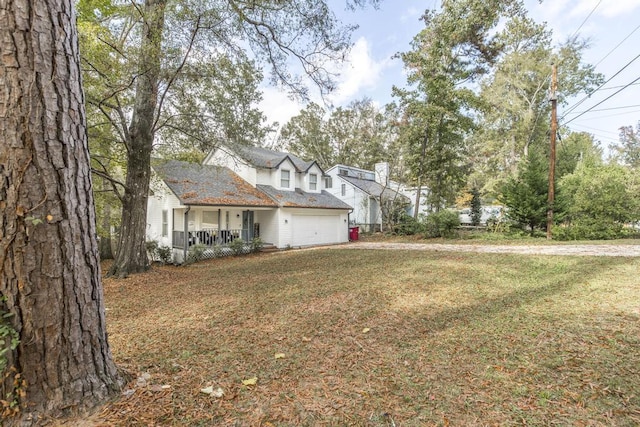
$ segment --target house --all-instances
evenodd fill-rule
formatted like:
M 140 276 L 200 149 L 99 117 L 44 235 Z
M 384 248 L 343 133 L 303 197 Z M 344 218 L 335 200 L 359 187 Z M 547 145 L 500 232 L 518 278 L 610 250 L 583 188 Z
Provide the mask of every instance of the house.
M 350 225 L 359 226 L 362 231 L 380 231 L 384 225 L 384 217 L 390 210 L 389 205 L 398 206 L 409 214 L 410 199 L 400 192 L 401 188 L 400 184 L 389 179 L 389 168 L 388 163 L 377 163 L 374 171 L 339 164 L 332 167 L 326 171 L 325 186 L 331 194 L 353 207 L 353 211 L 350 216 Z
M 157 241 L 159 245 L 174 248 L 174 258 L 180 262 L 186 256 L 189 246 L 196 244 L 211 246 L 226 245 L 237 239 L 249 242 L 255 237 L 278 248 L 297 247 L 348 242 L 348 215 L 352 207 L 332 195 L 324 189 L 325 173 L 315 161 L 306 162 L 293 155 L 257 147 L 244 147 L 233 149 L 222 147 L 207 156 L 202 164 L 198 164 L 172 160 L 166 161 L 154 161 L 153 168 L 152 194 L 149 198 L 147 220 L 147 239 Z

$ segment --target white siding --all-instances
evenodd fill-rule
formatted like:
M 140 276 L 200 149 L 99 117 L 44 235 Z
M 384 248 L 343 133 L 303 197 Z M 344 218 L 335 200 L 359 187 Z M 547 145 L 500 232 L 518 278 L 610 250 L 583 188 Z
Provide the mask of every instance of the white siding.
M 160 246 L 172 246 L 172 225 L 174 221 L 174 210 L 182 207 L 178 199 L 163 182 L 154 181 L 153 184 L 154 195 L 151 195 L 148 200 L 147 213 L 147 229 L 146 236 L 147 240 L 156 240 Z M 167 209 L 168 231 L 167 236 L 162 236 L 162 211 Z
M 294 247 L 316 245 L 321 245 L 343 243 L 348 241 L 348 232 L 347 215 L 346 211 L 341 211 L 322 209 L 282 209 L 290 218 L 287 224 L 291 234 L 289 244 Z

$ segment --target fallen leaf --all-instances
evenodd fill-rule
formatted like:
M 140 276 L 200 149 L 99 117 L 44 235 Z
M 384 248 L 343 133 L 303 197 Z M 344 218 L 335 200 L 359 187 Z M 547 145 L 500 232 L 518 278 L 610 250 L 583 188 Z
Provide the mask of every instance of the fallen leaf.
M 213 392 L 213 386 L 210 386 L 200 390 L 200 392 L 206 394 L 211 395 Z
M 224 394 L 224 391 L 219 386 L 218 388 L 214 390 L 213 387 L 214 386 L 210 386 L 200 390 L 202 394 L 203 393 L 217 398 L 221 398 Z
M 303 342 L 310 342 L 311 340 L 311 339 L 305 336 L 303 336 L 302 339 Z
M 248 386 L 252 385 L 256 385 L 257 383 L 258 378 L 256 377 L 252 377 L 254 378 L 247 379 L 242 381 L 243 385 Z
M 370 328 L 364 328 L 362 331 L 362 333 L 368 333 L 370 330 Z
M 274 359 L 280 359 L 285 358 L 285 354 L 283 353 L 276 353 L 274 357 L 276 358 Z

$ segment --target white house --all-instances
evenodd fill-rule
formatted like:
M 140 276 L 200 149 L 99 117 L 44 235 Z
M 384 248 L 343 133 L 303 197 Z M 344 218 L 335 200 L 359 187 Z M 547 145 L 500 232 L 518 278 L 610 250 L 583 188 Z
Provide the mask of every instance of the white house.
M 343 165 L 336 165 L 326 170 L 325 186 L 331 194 L 353 207 L 353 211 L 350 216 L 350 224 L 357 226 L 364 231 L 373 231 L 380 230 L 383 225 L 383 210 L 380 204 L 380 200 L 396 202 L 409 205 L 410 200 L 400 192 L 401 185 L 389 179 L 389 168 L 388 163 L 377 163 L 374 171 Z
M 250 241 L 255 237 L 278 248 L 297 247 L 348 242 L 348 217 L 351 207 L 325 190 L 325 174 L 315 161 L 306 162 L 293 155 L 257 147 L 244 147 L 233 150 L 223 147 L 209 154 L 202 164 L 174 161 L 154 161 L 153 168 L 152 194 L 149 198 L 147 220 L 147 239 L 157 241 L 159 245 L 172 247 L 179 261 L 191 245 L 197 243 L 208 245 L 225 245 L 236 239 Z

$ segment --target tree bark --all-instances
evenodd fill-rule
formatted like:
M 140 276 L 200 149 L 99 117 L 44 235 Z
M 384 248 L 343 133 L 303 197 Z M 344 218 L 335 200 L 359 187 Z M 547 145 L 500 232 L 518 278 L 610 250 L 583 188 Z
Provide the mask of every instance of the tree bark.
M 132 120 L 129 129 L 126 184 L 122 207 L 122 218 L 116 257 L 109 271 L 109 276 L 125 277 L 129 274 L 145 271 L 150 267 L 145 244 L 146 238 L 147 204 L 150 184 L 151 156 L 155 132 L 154 125 L 158 96 L 162 34 L 164 26 L 164 10 L 167 0 L 145 0 L 145 21 L 142 38 L 139 74 L 137 78 L 135 100 Z
M 142 46 L 140 58 L 140 72 L 137 79 L 135 100 L 127 144 L 127 177 L 122 205 L 122 218 L 116 258 L 109 271 L 109 276 L 125 277 L 131 273 L 140 273 L 149 269 L 149 260 L 146 247 L 147 215 L 147 202 L 149 198 L 149 185 L 151 174 L 151 155 L 155 130 L 155 120 L 158 101 L 158 83 L 160 79 L 160 60 L 162 48 L 162 34 L 164 27 L 164 10 L 167 0 L 146 0 L 144 12 L 145 21 L 142 36 Z
M 101 260 L 113 259 L 111 231 L 111 206 L 108 201 L 103 204 L 102 214 L 102 218 L 97 220 L 101 221 L 102 233 L 99 240 L 99 255 Z M 105 180 L 101 178 L 102 186 L 102 190 L 106 192 L 109 190 L 109 186 Z
M 25 405 L 17 418 L 2 420 L 7 425 L 37 421 L 41 415 L 55 416 L 92 408 L 115 393 L 121 384 L 107 341 L 88 148 L 83 93 L 81 89 L 79 59 L 73 0 L 0 0 L 0 142 L 0 297 L 0 309 L 13 315 L 8 320 L 19 335 L 20 343 L 7 357 L 9 369 L 2 373 L 0 399 L 21 400 Z M 19 372 L 22 381 L 13 382 Z

